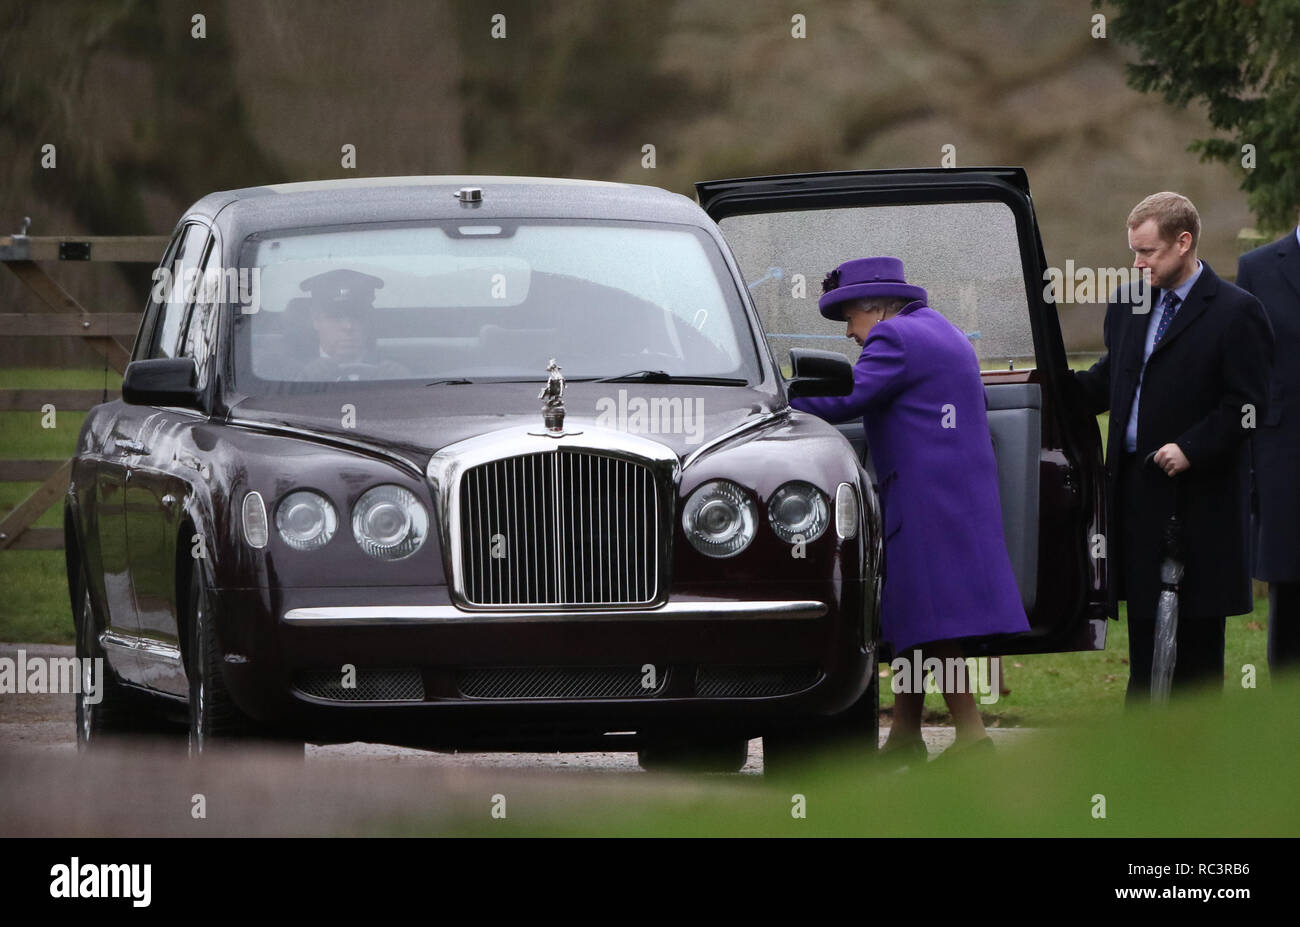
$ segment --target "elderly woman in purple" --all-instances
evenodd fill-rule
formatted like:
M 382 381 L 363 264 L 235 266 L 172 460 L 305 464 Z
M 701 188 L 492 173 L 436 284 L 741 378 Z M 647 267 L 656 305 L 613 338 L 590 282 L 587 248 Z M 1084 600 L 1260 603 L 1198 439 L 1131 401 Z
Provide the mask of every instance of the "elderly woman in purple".
M 863 347 L 854 369 L 854 389 L 845 397 L 793 398 L 791 406 L 838 424 L 861 415 L 878 478 L 884 521 L 885 575 L 881 608 L 882 637 L 893 646 L 894 657 L 960 659 L 962 638 L 1027 631 L 1029 627 L 1004 542 L 995 461 L 977 355 L 965 335 L 927 304 L 926 290 L 905 282 L 902 262 L 892 256 L 850 260 L 827 275 L 818 307 L 825 318 L 847 323 L 847 335 Z M 929 755 L 920 736 L 924 691 L 896 693 L 891 735 L 881 754 L 906 763 Z M 957 745 L 952 750 L 992 749 L 969 685 L 942 693 L 955 721 Z

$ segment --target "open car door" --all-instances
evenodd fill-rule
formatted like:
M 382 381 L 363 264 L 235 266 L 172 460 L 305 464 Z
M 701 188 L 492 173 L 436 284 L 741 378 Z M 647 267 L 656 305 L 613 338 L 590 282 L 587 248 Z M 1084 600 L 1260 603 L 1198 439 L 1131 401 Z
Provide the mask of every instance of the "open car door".
M 997 461 L 1005 540 L 1031 628 L 1029 633 L 973 646 L 970 653 L 1025 653 L 1104 649 L 1108 601 L 1105 537 L 1104 466 L 1096 418 L 1069 402 L 1062 385 L 1069 373 L 1055 304 L 1045 298 L 1046 262 L 1024 171 L 1018 167 L 817 173 L 697 182 L 700 204 L 718 224 L 736 258 L 776 359 L 788 376 L 791 347 L 840 350 L 854 363 L 861 349 L 846 337 L 844 324 L 826 321 L 816 309 L 823 274 L 846 260 L 886 254 L 902 259 L 909 281 L 927 289 L 930 305 L 970 337 L 980 362 Z M 875 479 L 860 420 L 839 426 Z

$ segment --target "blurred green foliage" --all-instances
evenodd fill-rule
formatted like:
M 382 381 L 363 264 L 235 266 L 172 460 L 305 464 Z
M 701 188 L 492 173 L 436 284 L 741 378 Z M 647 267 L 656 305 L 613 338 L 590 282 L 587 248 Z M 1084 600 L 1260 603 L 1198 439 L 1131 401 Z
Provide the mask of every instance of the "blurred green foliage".
M 492 820 L 479 805 L 460 805 L 442 820 L 391 819 L 371 828 L 383 835 L 542 836 L 873 836 L 1233 837 L 1292 836 L 1300 831 L 1300 804 L 1294 800 L 1294 766 L 1300 758 L 1300 720 L 1293 708 L 1300 699 L 1300 679 L 1288 678 L 1229 699 L 1211 694 L 1191 696 L 1164 706 L 1129 710 L 1092 723 L 1035 732 L 982 757 L 934 758 L 927 765 L 888 774 L 874 769 L 871 755 L 824 756 L 782 777 L 656 775 L 615 781 L 583 776 L 581 787 L 555 780 L 541 793 L 513 792 L 509 817 Z M 801 796 L 806 817 L 793 816 Z
M 1192 102 L 1204 103 L 1210 126 L 1230 136 L 1196 139 L 1189 148 L 1206 159 L 1237 167 L 1251 207 L 1269 237 L 1295 225 L 1300 204 L 1300 0 L 1185 0 L 1156 4 L 1143 0 L 1109 0 L 1105 5 L 1122 11 L 1109 25 L 1114 37 L 1136 48 L 1141 60 L 1127 67 L 1129 84 L 1141 91 L 1161 94 L 1167 103 L 1182 107 Z M 1254 164 L 1249 161 L 1245 146 L 1253 146 Z

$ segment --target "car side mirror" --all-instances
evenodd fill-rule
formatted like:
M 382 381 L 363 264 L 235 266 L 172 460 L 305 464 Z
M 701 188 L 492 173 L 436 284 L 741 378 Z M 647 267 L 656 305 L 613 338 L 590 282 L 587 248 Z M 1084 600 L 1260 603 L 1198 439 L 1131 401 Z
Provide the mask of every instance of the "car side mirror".
M 827 396 L 843 396 L 851 393 L 854 385 L 853 367 L 843 355 L 835 352 L 807 349 L 791 349 L 790 354 L 793 377 L 785 382 L 787 398 Z
M 193 358 L 161 358 L 135 361 L 127 365 L 122 384 L 122 398 L 126 404 L 201 409 L 201 392 L 197 386 L 197 367 Z

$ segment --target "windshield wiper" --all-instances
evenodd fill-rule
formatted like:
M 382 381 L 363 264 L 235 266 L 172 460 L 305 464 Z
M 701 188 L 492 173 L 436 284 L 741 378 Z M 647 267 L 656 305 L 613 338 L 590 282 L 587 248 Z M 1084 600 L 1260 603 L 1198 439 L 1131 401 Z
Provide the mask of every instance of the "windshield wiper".
M 747 380 L 738 378 L 686 375 L 675 375 L 662 370 L 640 370 L 614 376 L 599 378 L 593 382 L 640 382 L 740 386 L 747 385 Z
M 469 385 L 474 381 L 464 378 L 445 378 L 432 381 L 425 384 L 425 386 L 446 385 Z

